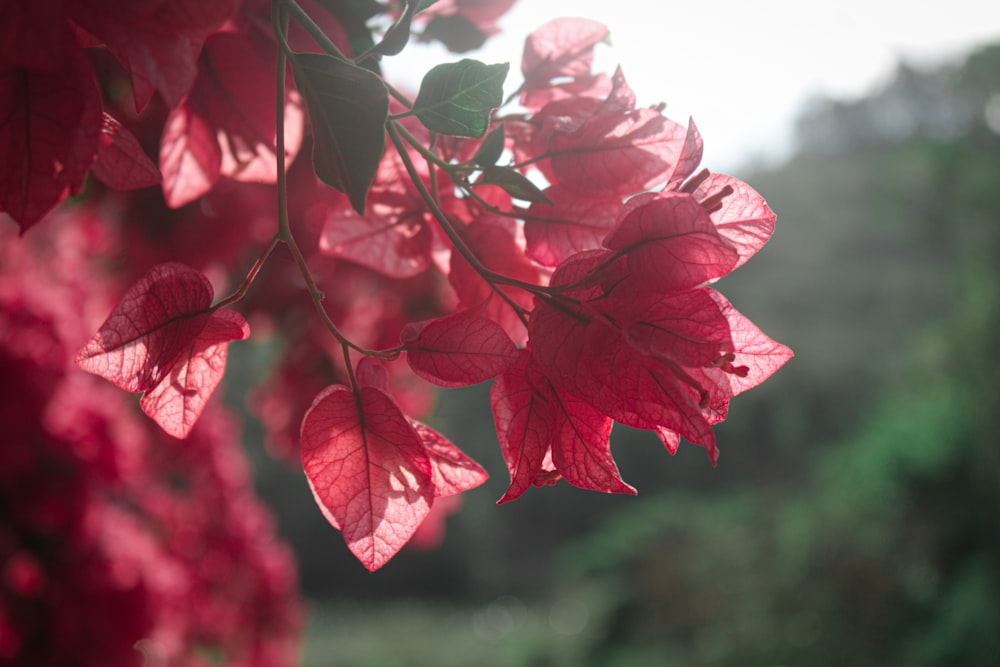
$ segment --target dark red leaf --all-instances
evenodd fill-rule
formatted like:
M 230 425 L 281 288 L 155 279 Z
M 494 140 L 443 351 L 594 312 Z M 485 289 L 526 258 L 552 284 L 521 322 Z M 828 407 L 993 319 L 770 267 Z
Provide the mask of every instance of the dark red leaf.
M 174 108 L 189 91 L 197 74 L 197 61 L 206 36 L 236 12 L 242 0 L 78 0 L 70 5 L 73 20 L 82 28 L 105 44 L 131 75 L 137 112 L 143 110 L 155 92 L 159 92 L 169 108 Z
M 334 385 L 319 393 L 303 419 L 301 431 L 301 450 L 304 469 L 315 497 L 323 513 L 333 525 L 343 531 L 348 547 L 367 569 L 374 571 L 382 566 L 405 545 L 429 511 L 434 495 L 431 463 L 419 436 L 391 398 L 381 390 L 368 386 L 360 388 L 356 393 L 346 386 Z
M 157 265 L 125 292 L 121 300 L 95 335 L 77 355 L 76 362 L 82 369 L 105 378 L 127 391 L 144 392 L 155 388 L 170 372 L 180 357 L 200 335 L 210 317 L 207 311 L 213 299 L 212 284 L 199 272 L 178 262 Z
M 97 149 L 97 158 L 91 168 L 92 173 L 107 186 L 119 190 L 133 190 L 158 184 L 161 180 L 161 175 L 156 166 L 143 150 L 136 137 L 108 113 L 104 113 Z
M 209 398 L 221 380 L 225 372 L 228 344 L 232 341 L 245 339 L 249 334 L 249 327 L 241 314 L 231 310 L 221 309 L 211 315 L 201 332 L 181 355 L 170 371 L 155 388 L 145 394 L 141 402 L 142 410 L 162 427 L 165 432 L 177 438 L 186 438 L 202 413 Z
M 515 346 L 499 324 L 484 316 L 483 307 L 463 311 L 434 320 L 408 324 L 401 332 L 401 339 L 407 351 L 407 361 L 415 373 L 427 380 L 442 387 L 461 387 L 485 381 L 503 372 L 517 361 Z
M 25 230 L 35 224 L 63 199 L 79 190 L 95 156 L 101 121 L 101 102 L 93 75 L 82 54 L 78 50 L 69 52 L 57 68 L 49 69 L 31 69 L 0 62 L 0 210 L 8 212 Z M 45 44 L 35 46 L 44 49 Z

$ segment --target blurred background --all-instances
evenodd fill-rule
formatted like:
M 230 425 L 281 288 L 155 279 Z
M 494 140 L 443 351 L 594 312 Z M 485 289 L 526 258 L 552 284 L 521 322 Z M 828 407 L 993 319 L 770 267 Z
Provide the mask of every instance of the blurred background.
M 706 138 L 706 167 L 740 176 L 762 193 L 779 216 L 775 237 L 755 259 L 719 285 L 724 293 L 771 337 L 792 347 L 798 355 L 769 382 L 734 401 L 729 419 L 717 428 L 722 458 L 714 469 L 703 449 L 685 443 L 672 459 L 652 434 L 621 429 L 612 435 L 613 451 L 625 480 L 639 489 L 639 497 L 609 497 L 561 485 L 532 490 L 513 504 L 495 506 L 509 480 L 497 445 L 486 386 L 443 392 L 431 423 L 483 464 L 493 476 L 486 485 L 467 494 L 437 550 L 406 549 L 378 573 L 368 574 L 320 514 L 301 475 L 269 459 L 252 424 L 249 430 L 259 489 L 278 512 L 281 532 L 296 548 L 312 617 L 303 663 L 310 667 L 477 666 L 824 665 L 995 665 L 1000 663 L 1000 390 L 996 372 L 1000 318 L 1000 21 L 973 15 L 961 37 L 948 32 L 952 17 L 928 17 L 927 49 L 891 30 L 917 24 L 907 12 L 850 10 L 850 2 L 825 15 L 768 5 L 768 24 L 754 25 L 735 7 L 711 17 L 685 3 L 653 23 L 616 7 L 573 3 L 573 13 L 608 22 L 615 42 L 605 62 L 633 59 L 624 71 L 643 102 L 668 101 L 668 115 L 682 121 L 691 112 Z M 520 3 L 507 19 L 505 40 L 491 46 L 516 64 L 524 34 L 570 3 Z M 230 368 L 256 374 L 253 346 L 232 346 Z M 659 30 L 662 40 L 628 36 L 624 22 Z M 703 92 L 685 88 L 680 73 L 695 74 Z M 404 69 L 427 67 L 410 57 Z M 430 51 L 424 64 L 446 59 Z

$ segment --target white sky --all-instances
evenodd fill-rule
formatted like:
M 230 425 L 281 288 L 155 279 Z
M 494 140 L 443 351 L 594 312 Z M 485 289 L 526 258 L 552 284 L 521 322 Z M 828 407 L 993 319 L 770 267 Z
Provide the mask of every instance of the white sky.
M 960 57 L 976 45 L 1000 39 L 1000 3 L 993 0 L 950 0 L 943 2 L 880 0 L 838 0 L 834 2 L 809 2 L 805 0 L 681 0 L 521 0 L 501 22 L 504 33 L 491 39 L 483 51 L 470 55 L 488 63 L 511 61 L 511 80 L 518 70 L 525 36 L 547 21 L 560 16 L 581 16 L 601 21 L 610 27 L 612 46 L 598 45 L 596 69 L 612 72 L 619 63 L 642 105 L 667 102 L 667 115 L 683 124 L 692 115 L 705 139 L 705 165 L 715 171 L 730 171 L 753 159 L 779 156 L 788 148 L 792 122 L 805 100 L 820 93 L 841 97 L 857 96 L 888 79 L 900 57 L 916 65 L 940 62 Z M 460 58 L 440 49 L 408 48 L 401 58 L 385 60 L 389 76 L 411 76 L 415 82 L 433 65 Z

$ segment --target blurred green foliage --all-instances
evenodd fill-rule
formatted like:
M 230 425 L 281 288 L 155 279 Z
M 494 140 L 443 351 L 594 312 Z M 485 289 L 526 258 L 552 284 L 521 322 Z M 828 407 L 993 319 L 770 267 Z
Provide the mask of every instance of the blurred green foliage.
M 674 460 L 637 432 L 620 429 L 612 440 L 625 479 L 639 487 L 640 498 L 614 498 L 558 487 L 533 491 L 511 506 L 493 507 L 506 484 L 483 388 L 443 400 L 437 426 L 488 466 L 495 478 L 483 489 L 467 494 L 465 510 L 452 519 L 443 550 L 430 554 L 407 554 L 373 577 L 361 573 L 317 515 L 315 524 L 285 532 L 302 550 L 307 593 L 318 599 L 306 665 L 586 665 L 615 667 L 682 666 L 984 666 L 1000 664 L 1000 388 L 996 369 L 1000 320 L 1000 46 L 981 49 L 963 63 L 923 72 L 904 66 L 886 88 L 856 102 L 819 101 L 801 118 L 799 152 L 786 165 L 741 175 L 765 195 L 780 217 L 775 237 L 759 255 L 720 286 L 733 302 L 774 338 L 792 346 L 798 356 L 766 384 L 735 401 L 729 421 L 719 427 L 720 466 L 712 470 L 703 451 L 686 444 Z M 383 605 L 362 598 L 367 594 L 394 600 Z M 300 522 L 305 509 L 284 512 Z

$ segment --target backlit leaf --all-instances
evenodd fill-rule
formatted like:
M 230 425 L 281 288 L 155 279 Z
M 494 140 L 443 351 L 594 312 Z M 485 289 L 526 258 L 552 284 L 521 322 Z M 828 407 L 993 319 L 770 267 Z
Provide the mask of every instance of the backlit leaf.
M 508 63 L 489 65 L 470 59 L 464 59 L 456 63 L 437 65 L 425 75 L 412 111 L 429 130 L 447 135 L 477 138 L 483 136 L 489 127 L 491 112 L 503 102 L 503 86 L 509 67 Z
M 181 355 L 170 371 L 155 388 L 145 394 L 141 402 L 142 410 L 155 421 L 169 434 L 177 438 L 187 437 L 225 372 L 228 345 L 231 341 L 245 339 L 249 334 L 249 328 L 243 316 L 232 310 L 223 309 L 215 312 L 209 318 L 201 332 Z
M 484 307 L 460 312 L 434 320 L 409 324 L 401 331 L 401 339 L 407 351 L 407 361 L 416 374 L 435 384 L 445 387 L 458 387 L 479 383 L 494 377 L 508 368 L 517 360 L 515 346 L 500 325 L 485 316 Z
M 162 180 L 159 170 L 143 150 L 136 137 L 110 115 L 104 112 L 97 150 L 97 158 L 91 168 L 93 175 L 109 187 L 119 190 L 131 190 L 156 185 Z
M 201 334 L 210 316 L 207 310 L 213 299 L 213 290 L 207 278 L 195 269 L 179 263 L 164 263 L 156 266 L 129 288 L 95 335 L 77 355 L 76 362 L 82 369 L 105 378 L 127 391 L 144 392 L 155 388 L 170 372 L 176 362 Z
M 519 362 L 496 379 L 491 390 L 491 403 L 502 453 L 510 472 L 511 482 L 505 493 L 497 502 L 501 504 L 517 499 L 544 475 L 542 467 L 553 436 L 553 416 L 549 402 L 544 393 L 529 380 L 531 357 L 527 351 L 521 351 Z
M 486 481 L 488 475 L 484 469 L 441 434 L 421 422 L 411 419 L 409 420 L 425 448 L 431 467 L 431 473 L 435 497 L 450 496 L 477 487 Z
M 635 280 L 652 286 L 653 291 L 663 292 L 685 290 L 721 277 L 731 271 L 738 259 L 737 251 L 720 236 L 707 212 L 693 197 L 684 193 L 665 192 L 637 196 L 627 203 L 615 228 L 604 241 L 605 246 L 628 258 L 629 266 Z
M 544 192 L 553 203 L 535 203 L 529 208 L 524 227 L 527 255 L 545 266 L 555 266 L 577 252 L 600 248 L 601 242 L 614 225 L 622 206 L 621 197 L 600 190 L 590 193 L 582 193 L 557 183 Z
M 555 415 L 555 426 L 551 448 L 553 463 L 566 481 L 577 487 L 609 493 L 635 494 L 636 490 L 621 480 L 620 474 L 611 454 L 609 440 L 614 421 L 583 400 L 562 392 L 550 392 L 552 408 Z
M 380 389 L 369 386 L 359 388 L 356 393 L 346 386 L 332 385 L 318 395 L 304 417 L 301 429 L 301 452 L 304 469 L 317 503 L 330 522 L 342 531 L 349 548 L 366 568 L 373 571 L 380 568 L 403 547 L 428 513 L 434 496 L 434 489 L 430 461 L 419 436 L 392 399 Z
M 607 26 L 592 20 L 581 18 L 558 18 L 544 25 L 530 34 L 526 39 L 521 68 L 528 87 L 543 87 L 549 84 L 552 79 L 559 77 L 574 77 L 589 74 L 591 70 L 594 45 L 608 39 L 609 32 Z

